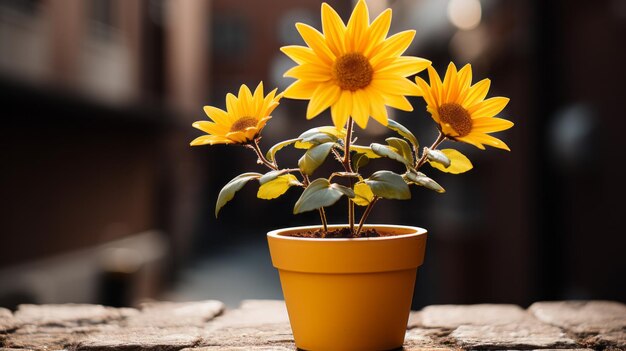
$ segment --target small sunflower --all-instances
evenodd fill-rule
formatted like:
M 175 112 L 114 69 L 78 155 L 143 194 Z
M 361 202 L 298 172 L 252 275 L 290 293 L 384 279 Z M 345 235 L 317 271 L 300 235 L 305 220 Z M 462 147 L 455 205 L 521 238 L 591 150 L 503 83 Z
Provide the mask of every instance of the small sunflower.
M 485 148 L 483 144 L 510 151 L 509 147 L 502 141 L 488 134 L 509 129 L 514 125 L 511 121 L 494 117 L 503 110 L 509 101 L 507 97 L 494 97 L 485 99 L 490 86 L 490 79 L 484 79 L 471 86 L 472 76 L 472 70 L 469 64 L 465 65 L 462 69 L 457 72 L 456 66 L 451 62 L 447 69 L 443 82 L 437 73 L 432 67 L 428 67 L 430 86 L 420 77 L 416 77 L 416 81 L 427 104 L 427 110 L 438 124 L 442 133 L 450 139 L 467 143 L 484 150 Z
M 263 84 L 261 81 L 252 95 L 249 88 L 245 85 L 241 85 L 238 97 L 229 92 L 226 97 L 226 101 L 227 111 L 211 106 L 205 106 L 204 111 L 213 122 L 205 121 L 196 121 L 192 126 L 209 134 L 201 136 L 192 141 L 190 145 L 195 146 L 199 145 L 230 144 L 245 144 L 255 139 L 266 125 L 267 121 L 271 118 L 270 114 L 278 105 L 282 95 L 276 96 L 276 88 L 266 96 L 263 95 Z
M 296 23 L 297 29 L 308 46 L 287 46 L 280 49 L 298 64 L 283 75 L 298 79 L 285 90 L 285 97 L 296 99 L 310 100 L 307 110 L 307 119 L 311 119 L 330 107 L 333 123 L 338 128 L 343 128 L 350 116 L 362 128 L 366 128 L 370 116 L 383 125 L 387 125 L 387 114 L 385 105 L 407 111 L 412 111 L 412 107 L 405 96 L 419 96 L 419 89 L 407 77 L 423 70 L 432 63 L 428 60 L 416 57 L 401 56 L 409 46 L 416 33 L 412 30 L 401 32 L 387 38 L 392 16 L 391 9 L 384 10 L 370 25 L 368 9 L 365 0 L 359 0 L 346 26 L 335 10 L 326 3 L 322 3 L 321 12 L 323 34 L 312 27 L 302 23 Z

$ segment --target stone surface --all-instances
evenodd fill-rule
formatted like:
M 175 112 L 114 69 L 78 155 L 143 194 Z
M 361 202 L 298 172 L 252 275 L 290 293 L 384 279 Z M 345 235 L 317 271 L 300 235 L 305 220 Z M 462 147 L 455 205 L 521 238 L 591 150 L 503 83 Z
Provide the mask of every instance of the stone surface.
M 576 342 L 568 337 L 559 328 L 536 322 L 525 321 L 520 323 L 515 322 L 506 324 L 482 325 L 463 325 L 458 327 L 451 333 L 451 337 L 457 340 L 459 346 L 463 348 L 500 349 L 518 349 L 541 348 L 569 348 L 577 346 Z
M 462 325 L 474 325 L 478 326 L 487 325 L 498 325 L 524 321 L 529 318 L 528 314 L 518 306 L 513 305 L 485 304 L 480 304 L 476 305 L 437 305 L 429 306 L 423 309 L 419 318 L 415 318 L 412 322 L 416 325 L 431 328 L 441 328 L 454 329 Z
M 94 305 L 22 305 L 15 314 L 0 308 L 0 351 L 51 350 L 152 350 L 193 351 L 228 350 L 276 351 L 295 350 L 284 301 L 251 300 L 243 302 L 239 309 L 225 310 L 222 303 L 210 300 L 187 303 L 154 302 L 143 304 L 137 309 L 120 309 Z M 594 350 L 599 351 L 626 350 L 626 322 L 623 304 L 601 301 L 563 302 L 536 303 L 528 311 L 513 305 L 430 306 L 418 312 L 411 313 L 403 351 L 427 350 L 432 351 L 471 349 L 543 350 L 550 349 Z
M 617 302 L 601 301 L 567 301 L 565 302 L 537 302 L 530 306 L 529 311 L 538 319 L 546 323 L 561 327 L 578 334 L 593 333 L 605 333 L 611 331 L 626 331 L 626 305 Z

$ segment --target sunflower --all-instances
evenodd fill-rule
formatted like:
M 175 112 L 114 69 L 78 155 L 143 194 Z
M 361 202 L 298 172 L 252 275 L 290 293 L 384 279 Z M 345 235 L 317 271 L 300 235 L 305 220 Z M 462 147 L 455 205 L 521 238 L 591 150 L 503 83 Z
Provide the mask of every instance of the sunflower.
M 438 124 L 441 131 L 447 138 L 467 143 L 484 150 L 485 148 L 483 144 L 510 151 L 509 147 L 502 141 L 488 134 L 508 129 L 513 126 L 513 122 L 503 119 L 494 117 L 507 105 L 509 99 L 505 97 L 494 97 L 485 99 L 490 86 L 490 79 L 485 79 L 471 86 L 472 76 L 471 65 L 467 64 L 458 72 L 454 63 L 449 63 L 443 82 L 437 73 L 432 67 L 428 67 L 430 86 L 420 77 L 416 77 L 416 81 L 427 104 L 427 110 Z
M 406 111 L 412 111 L 412 107 L 405 96 L 418 96 L 419 92 L 418 87 L 405 77 L 415 74 L 430 66 L 431 62 L 417 57 L 401 56 L 413 40 L 416 31 L 411 30 L 398 33 L 388 38 L 387 34 L 390 26 L 392 14 L 390 8 L 383 12 L 370 24 L 368 9 L 365 0 L 359 0 L 346 26 L 335 10 L 326 3 L 322 3 L 321 12 L 323 34 L 312 27 L 302 23 L 297 23 L 296 28 L 308 46 L 285 46 L 280 49 L 298 64 L 283 75 L 298 79 L 285 90 L 285 97 L 296 99 L 310 100 L 307 109 L 307 119 L 311 119 L 330 107 L 333 123 L 338 129 L 343 127 L 351 116 L 361 128 L 366 128 L 370 116 L 383 125 L 387 125 L 387 116 L 386 105 Z
M 261 81 L 252 95 L 249 88 L 245 85 L 241 85 L 238 97 L 229 92 L 226 97 L 226 101 L 227 111 L 211 106 L 204 106 L 204 112 L 214 122 L 204 121 L 198 121 L 193 123 L 193 127 L 209 134 L 197 138 L 189 144 L 193 146 L 201 145 L 226 144 L 245 144 L 255 139 L 260 133 L 270 118 L 271 112 L 279 105 L 279 101 L 282 95 L 276 96 L 276 88 L 266 96 L 263 95 L 263 84 Z

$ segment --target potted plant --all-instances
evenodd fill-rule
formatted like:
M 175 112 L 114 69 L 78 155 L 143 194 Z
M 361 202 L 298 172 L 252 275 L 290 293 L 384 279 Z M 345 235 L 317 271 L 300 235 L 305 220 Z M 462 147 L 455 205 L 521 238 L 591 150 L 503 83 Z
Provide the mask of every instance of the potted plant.
M 192 125 L 208 134 L 192 140 L 191 145 L 235 144 L 243 146 L 253 151 L 268 172 L 250 172 L 239 175 L 225 185 L 218 196 L 215 214 L 247 183 L 255 179 L 259 184 L 257 197 L 266 200 L 278 198 L 292 187 L 303 190 L 292 212 L 318 211 L 321 225 L 274 230 L 267 235 L 273 263 L 278 270 L 296 344 L 299 348 L 309 350 L 382 350 L 400 347 L 403 343 L 417 269 L 423 262 L 427 231 L 417 227 L 365 224 L 374 206 L 383 200 L 406 200 L 411 198 L 410 186 L 419 186 L 442 194 L 444 188 L 422 171 L 425 164 L 438 171 L 456 174 L 471 170 L 472 164 L 463 154 L 452 148 L 438 149 L 446 141 L 467 143 L 485 150 L 484 144 L 509 151 L 506 143 L 488 134 L 512 128 L 513 122 L 495 117 L 507 104 L 509 99 L 501 97 L 486 98 L 490 83 L 487 78 L 472 85 L 472 70 L 469 63 L 459 70 L 450 62 L 442 80 L 427 59 L 402 55 L 413 39 L 415 31 L 406 31 L 387 37 L 391 19 L 391 10 L 387 9 L 371 22 L 365 1 L 359 0 L 346 25 L 330 6 L 324 3 L 321 8 L 322 33 L 302 22 L 295 25 L 308 46 L 287 46 L 280 49 L 298 64 L 284 74 L 297 80 L 279 95 L 276 89 L 265 95 L 262 82 L 252 91 L 244 84 L 237 95 L 226 95 L 226 111 L 209 105 L 203 109 L 212 121 L 197 121 Z M 333 125 L 313 128 L 273 146 L 266 152 L 261 151 L 260 142 L 263 129 L 282 98 L 309 100 L 306 116 L 309 120 L 330 107 Z M 405 96 L 422 96 L 440 134 L 430 146 L 422 148 L 410 129 L 387 117 L 387 106 L 406 111 L 414 109 Z M 356 125 L 363 129 L 367 128 L 370 117 L 391 130 L 384 143 L 356 144 Z M 325 209 L 344 199 L 348 209 L 347 224 L 328 225 Z M 296 166 L 284 167 L 277 162 L 277 153 L 286 146 L 301 149 L 303 153 Z M 386 157 L 398 162 L 402 172 L 368 170 L 369 160 Z M 316 169 L 328 160 L 337 161 L 338 169 L 325 177 L 318 175 Z M 417 76 L 414 82 L 406 78 L 424 70 L 428 71 L 428 82 Z

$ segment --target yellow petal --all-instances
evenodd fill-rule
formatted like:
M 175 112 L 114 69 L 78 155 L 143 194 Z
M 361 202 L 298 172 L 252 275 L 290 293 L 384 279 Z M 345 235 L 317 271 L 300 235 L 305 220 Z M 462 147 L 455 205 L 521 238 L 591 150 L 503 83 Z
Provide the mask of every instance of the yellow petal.
M 280 98 L 274 96 L 278 89 L 274 89 L 266 96 L 263 102 L 263 106 L 260 114 L 262 118 L 270 114 L 272 110 L 276 107 Z
M 228 130 L 224 125 L 220 125 L 212 122 L 204 121 L 197 121 L 192 124 L 193 127 L 209 134 L 218 135 L 223 135 L 228 132 Z
M 242 114 L 246 116 L 252 116 L 253 112 L 251 108 L 252 98 L 252 94 L 249 88 L 244 84 L 240 88 L 238 95 L 239 108 Z
M 388 33 L 390 27 L 392 16 L 392 9 L 386 9 L 374 20 L 368 30 L 369 39 L 363 53 L 367 57 L 371 57 L 372 52 L 384 41 Z
M 469 108 L 468 111 L 473 118 L 488 117 L 492 117 L 496 115 L 503 110 L 508 103 L 510 99 L 503 97 L 494 97 L 485 100 Z
M 423 79 L 417 76 L 416 76 L 415 80 L 420 90 L 421 95 L 424 99 L 429 107 L 431 107 L 436 109 L 437 108 L 437 104 L 435 99 L 433 96 L 433 91 Z
M 367 42 L 367 31 L 369 23 L 369 13 L 365 0 L 359 0 L 352 13 L 347 25 L 345 43 L 347 52 L 362 52 Z
M 388 115 L 383 96 L 377 91 L 373 89 L 368 89 L 367 94 L 368 92 L 368 98 L 370 102 L 370 113 L 371 117 L 375 119 L 378 122 L 385 126 L 388 124 Z
M 379 74 L 391 74 L 399 76 L 406 77 L 420 72 L 425 69 L 431 65 L 431 61 L 421 58 L 417 57 L 403 56 L 395 59 L 394 62 L 387 65 L 378 69 L 376 73 Z
M 330 106 L 336 102 L 340 95 L 341 89 L 335 84 L 332 83 L 328 84 L 320 84 L 312 96 L 307 108 L 307 119 L 310 119 L 316 116 Z
M 368 100 L 368 95 L 365 90 L 361 89 L 354 91 L 352 95 L 353 97 L 352 115 L 355 122 L 364 130 L 367 126 L 369 118 L 369 108 L 370 104 Z
M 352 92 L 348 90 L 345 90 L 341 92 L 339 99 L 331 106 L 331 116 L 334 124 L 337 129 L 342 129 L 346 124 L 351 113 L 353 100 L 352 96 Z
M 284 92 L 285 97 L 295 99 L 304 99 L 309 100 L 320 83 L 310 82 L 299 80 L 290 85 Z
M 443 84 L 438 74 L 435 69 L 431 66 L 428 67 L 428 72 L 431 89 L 432 96 L 434 100 L 434 106 L 439 106 L 443 104 Z
M 233 131 L 235 132 L 230 132 L 225 135 L 225 137 L 235 142 L 240 143 L 244 143 L 249 140 L 243 131 Z
M 325 82 L 331 80 L 332 78 L 331 72 L 329 68 L 325 67 L 315 64 L 310 63 L 306 63 L 301 65 L 293 67 L 283 74 L 284 77 L 290 77 L 307 81 L 321 82 Z
M 485 133 L 489 133 L 502 131 L 510 128 L 515 124 L 508 120 L 497 118 L 489 117 L 487 118 L 478 118 L 472 120 L 472 132 Z
M 383 91 L 386 93 L 394 95 L 400 95 L 417 96 L 421 95 L 421 91 L 416 84 L 405 78 L 396 76 L 386 76 L 375 74 L 374 78 L 370 84 L 374 88 L 379 91 Z
M 396 34 L 386 39 L 384 43 L 380 47 L 380 49 L 372 53 L 372 57 L 370 63 L 375 67 L 381 61 L 390 57 L 396 57 L 401 55 L 408 48 L 412 41 L 415 35 L 415 30 L 408 30 Z
M 301 35 L 304 40 L 307 44 L 326 64 L 330 66 L 334 61 L 336 57 L 326 44 L 324 36 L 311 26 L 301 23 L 297 23 L 296 27 L 298 31 Z
M 263 82 L 260 82 L 258 86 L 256 88 L 253 95 L 252 100 L 252 116 L 259 116 L 262 112 L 263 104 L 264 100 L 263 91 Z
M 226 97 L 226 102 L 228 114 L 233 118 L 239 118 L 243 116 L 239 108 L 237 99 L 232 93 L 228 93 Z
M 445 103 L 453 101 L 450 97 L 456 96 L 457 84 L 457 73 L 456 66 L 451 61 L 447 69 L 446 73 L 444 77 L 443 86 L 443 96 L 442 94 L 443 99 L 441 103 Z
M 475 140 L 475 136 L 471 134 L 468 135 L 463 137 L 456 137 L 455 140 L 463 142 L 474 146 L 482 150 L 485 150 L 485 148 L 479 141 Z
M 192 146 L 206 145 L 225 144 L 233 144 L 233 141 L 230 140 L 224 137 L 212 135 L 203 135 L 193 140 L 190 144 Z
M 405 111 L 409 112 L 413 111 L 413 108 L 409 101 L 404 97 L 406 96 L 385 94 L 384 96 L 385 102 L 386 105 Z
M 501 140 L 490 135 L 484 134 L 478 134 L 476 135 L 471 135 L 473 140 L 474 140 L 483 144 L 490 145 L 490 146 L 505 150 L 510 151 L 510 148 Z
M 204 111 L 207 116 L 211 119 L 217 123 L 221 125 L 229 125 L 232 123 L 230 117 L 229 117 L 227 112 L 215 107 L 211 106 L 204 106 Z
M 284 46 L 279 49 L 294 61 L 299 64 L 310 63 L 317 63 L 325 65 L 324 61 L 321 61 L 312 49 L 308 47 L 293 45 L 289 46 Z
M 338 57 L 345 53 L 344 44 L 344 40 L 346 28 L 340 17 L 332 7 L 326 3 L 323 3 L 321 11 L 322 25 L 323 33 L 326 39 L 326 43 L 332 52 Z
M 473 85 L 470 89 L 462 104 L 465 108 L 470 107 L 483 100 L 486 96 L 490 87 L 490 79 L 484 79 L 479 82 Z
M 471 86 L 472 75 L 471 64 L 466 64 L 458 73 L 458 81 L 459 93 L 457 97 L 454 101 L 460 104 L 465 98 L 469 92 L 470 84 Z

